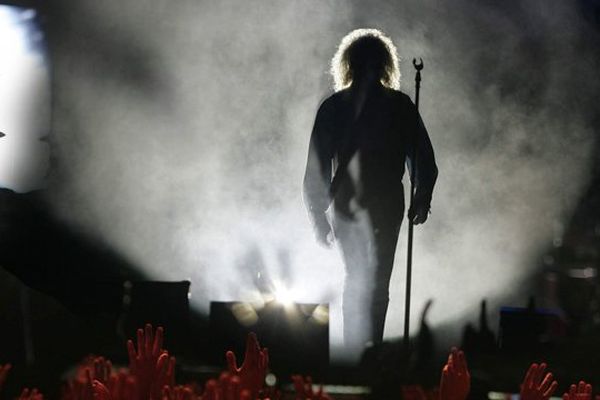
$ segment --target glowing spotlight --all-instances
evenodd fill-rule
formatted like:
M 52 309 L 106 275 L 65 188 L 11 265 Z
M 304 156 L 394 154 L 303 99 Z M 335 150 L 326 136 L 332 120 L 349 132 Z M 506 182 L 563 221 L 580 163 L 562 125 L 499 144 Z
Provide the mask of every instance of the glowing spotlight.
M 231 305 L 231 311 L 241 325 L 247 327 L 255 325 L 258 321 L 259 318 L 253 306 L 248 303 L 241 302 Z
M 313 320 L 319 324 L 324 325 L 330 324 L 329 323 L 329 306 L 324 304 L 319 304 L 314 310 L 311 316 Z
M 282 286 L 279 286 L 275 288 L 274 293 L 275 301 L 281 304 L 287 308 L 293 305 L 294 301 L 292 293 L 290 290 Z

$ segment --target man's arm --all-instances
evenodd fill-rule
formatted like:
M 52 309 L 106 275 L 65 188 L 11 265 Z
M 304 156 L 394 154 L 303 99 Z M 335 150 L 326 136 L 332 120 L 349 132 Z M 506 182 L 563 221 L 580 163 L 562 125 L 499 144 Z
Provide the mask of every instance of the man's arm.
M 433 148 L 427 131 L 421 117 L 412 101 L 409 100 L 411 112 L 409 114 L 409 118 L 414 122 L 410 125 L 412 128 L 412 139 L 409 146 L 407 155 L 409 170 L 412 178 L 412 169 L 415 168 L 414 174 L 415 176 L 415 193 L 413 206 L 409 211 L 408 217 L 416 224 L 423 223 L 427 218 L 430 208 L 434 188 L 438 174 L 438 169 L 435 160 Z M 414 154 L 417 160 L 412 160 Z
M 326 216 L 326 212 L 329 206 L 331 200 L 329 195 L 332 173 L 333 143 L 332 126 L 332 115 L 326 100 L 320 107 L 317 113 L 310 140 L 308 157 L 303 185 L 303 196 L 305 205 L 314 228 L 320 241 L 326 241 L 327 236 L 331 229 Z

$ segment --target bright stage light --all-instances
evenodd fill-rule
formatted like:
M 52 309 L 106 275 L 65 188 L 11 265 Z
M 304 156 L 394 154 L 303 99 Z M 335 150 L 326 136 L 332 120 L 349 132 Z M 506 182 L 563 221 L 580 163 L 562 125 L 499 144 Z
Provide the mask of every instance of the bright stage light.
M 10 6 L 0 5 L 0 133 L 0 188 L 6 188 L 21 192 L 25 192 L 43 187 L 49 161 L 49 146 L 42 140 L 48 132 L 50 105 L 49 100 L 49 80 L 42 32 L 35 18 L 36 10 Z
M 277 284 L 274 290 L 275 301 L 281 304 L 287 308 L 293 305 L 294 301 L 293 295 L 291 290 L 287 289 L 286 287 L 281 284 Z

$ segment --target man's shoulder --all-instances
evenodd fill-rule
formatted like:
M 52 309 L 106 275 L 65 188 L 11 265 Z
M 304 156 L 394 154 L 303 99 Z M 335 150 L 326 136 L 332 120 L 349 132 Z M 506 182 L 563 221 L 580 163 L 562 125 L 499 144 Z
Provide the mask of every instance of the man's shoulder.
M 412 101 L 410 97 L 399 89 L 386 88 L 386 92 L 390 98 L 394 99 L 395 100 L 404 104 L 408 103 L 412 103 Z
M 319 107 L 319 114 L 327 114 L 334 113 L 336 109 L 338 109 L 340 105 L 343 101 L 344 96 L 341 90 L 336 92 L 332 93 L 321 99 Z
M 326 96 L 321 102 L 321 106 L 331 107 L 343 101 L 345 94 L 344 95 L 345 90 L 341 90 L 332 93 Z

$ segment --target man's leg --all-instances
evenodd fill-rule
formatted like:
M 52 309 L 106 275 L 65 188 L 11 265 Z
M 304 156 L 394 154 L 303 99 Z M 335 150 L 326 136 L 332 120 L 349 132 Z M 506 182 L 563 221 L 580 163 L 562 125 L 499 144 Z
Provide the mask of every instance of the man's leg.
M 372 284 L 371 288 L 372 292 L 370 305 L 371 325 L 371 340 L 374 343 L 380 343 L 383 339 L 385 322 L 389 301 L 389 285 L 393 268 L 395 254 L 403 212 L 403 206 L 401 209 L 397 204 L 392 207 L 384 207 L 380 206 L 370 210 L 374 240 L 374 247 L 373 251 L 375 258 L 375 264 Z
M 371 320 L 370 311 L 371 297 L 373 293 L 372 283 L 374 279 L 374 240 L 368 213 L 364 211 L 360 211 L 355 214 L 353 221 L 338 213 L 334 213 L 334 231 L 336 239 L 345 267 L 345 277 L 343 295 L 344 342 L 350 352 L 362 352 L 366 343 L 371 339 Z

